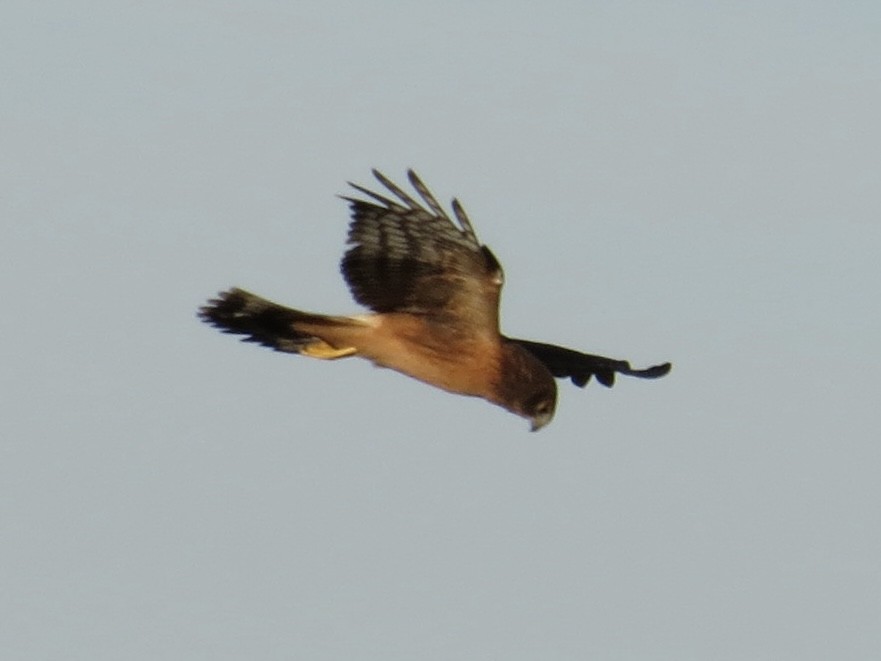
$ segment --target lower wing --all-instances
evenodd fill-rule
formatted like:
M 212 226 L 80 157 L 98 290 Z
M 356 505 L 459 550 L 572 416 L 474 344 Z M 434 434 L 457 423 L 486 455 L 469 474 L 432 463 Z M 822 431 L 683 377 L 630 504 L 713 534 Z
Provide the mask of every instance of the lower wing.
M 556 378 L 570 378 L 575 385 L 584 388 L 594 375 L 598 382 L 607 387 L 613 387 L 616 373 L 643 378 L 659 378 L 670 372 L 672 366 L 669 362 L 642 369 L 633 369 L 628 362 L 584 353 L 553 345 L 519 339 L 510 339 L 531 353 L 546 366 Z

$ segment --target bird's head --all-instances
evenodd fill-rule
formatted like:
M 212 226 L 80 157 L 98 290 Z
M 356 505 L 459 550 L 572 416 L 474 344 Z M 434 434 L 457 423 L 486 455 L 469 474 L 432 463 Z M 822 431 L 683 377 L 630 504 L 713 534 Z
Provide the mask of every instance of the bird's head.
M 531 431 L 537 431 L 549 423 L 552 419 L 554 415 L 556 403 L 556 387 L 552 380 L 551 388 L 545 387 L 541 387 L 536 390 L 523 402 L 522 411 L 518 411 L 519 414 L 529 420 L 531 424 Z
M 523 348 L 509 341 L 505 345 L 498 384 L 498 403 L 509 411 L 527 419 L 531 425 L 531 431 L 537 431 L 549 423 L 554 415 L 557 397 L 557 389 L 554 378 L 545 365 Z

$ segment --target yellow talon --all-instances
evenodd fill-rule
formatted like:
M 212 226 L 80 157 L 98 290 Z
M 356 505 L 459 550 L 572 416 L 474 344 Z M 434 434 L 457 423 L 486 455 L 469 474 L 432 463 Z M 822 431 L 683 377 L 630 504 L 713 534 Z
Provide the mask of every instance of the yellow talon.
M 317 340 L 307 345 L 300 350 L 301 354 L 310 357 L 327 360 L 331 360 L 350 356 L 356 353 L 356 349 L 353 347 L 336 348 L 322 340 Z

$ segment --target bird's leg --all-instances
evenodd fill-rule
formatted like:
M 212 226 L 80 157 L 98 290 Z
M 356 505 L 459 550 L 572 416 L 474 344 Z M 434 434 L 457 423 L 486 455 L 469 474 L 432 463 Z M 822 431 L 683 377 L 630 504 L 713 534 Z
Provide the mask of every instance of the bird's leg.
M 322 340 L 317 338 L 299 349 L 299 353 L 303 355 L 319 359 L 330 360 L 337 359 L 354 355 L 357 351 L 355 347 L 349 347 L 337 348 Z

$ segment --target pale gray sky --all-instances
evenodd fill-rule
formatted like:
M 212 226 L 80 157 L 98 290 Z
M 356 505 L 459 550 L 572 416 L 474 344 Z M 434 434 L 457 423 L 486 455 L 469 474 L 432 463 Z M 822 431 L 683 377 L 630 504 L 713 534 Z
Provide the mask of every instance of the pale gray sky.
M 57 2 L 6 0 L 0 7 L 0 297 L 0 385 L 0 654 L 4 659 L 633 659 L 873 659 L 881 648 L 881 443 L 878 428 L 881 315 L 881 6 L 876 2 L 452 2 L 448 3 L 243 1 Z M 507 270 L 502 319 L 507 332 L 647 364 L 672 359 L 675 371 L 659 382 L 622 379 L 614 389 L 562 387 L 556 420 L 541 432 L 486 402 L 452 396 L 358 361 L 314 362 L 239 343 L 196 322 L 194 309 L 219 290 L 235 284 L 300 308 L 335 313 L 356 310 L 337 271 L 346 231 L 345 181 L 368 183 L 372 165 L 399 179 L 414 166 L 444 202 L 456 194 Z

